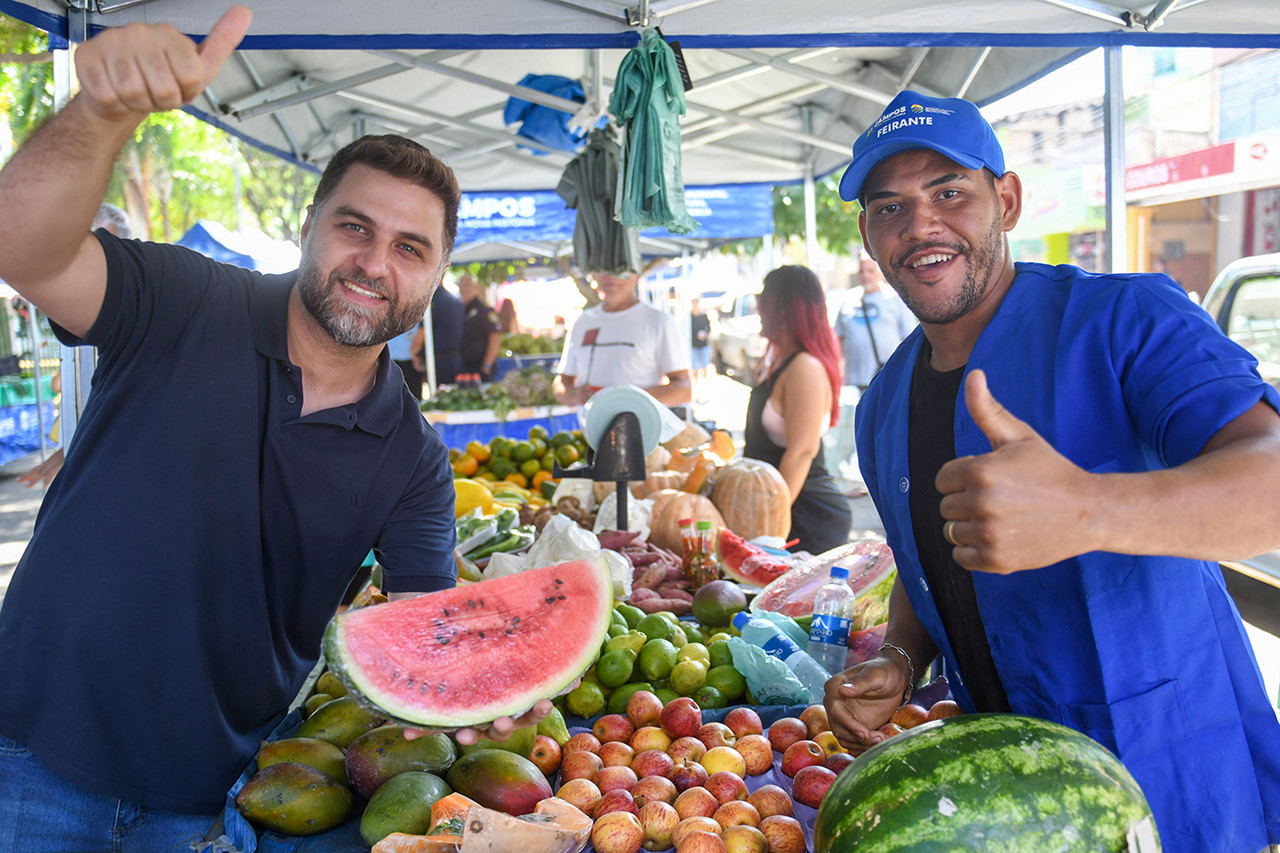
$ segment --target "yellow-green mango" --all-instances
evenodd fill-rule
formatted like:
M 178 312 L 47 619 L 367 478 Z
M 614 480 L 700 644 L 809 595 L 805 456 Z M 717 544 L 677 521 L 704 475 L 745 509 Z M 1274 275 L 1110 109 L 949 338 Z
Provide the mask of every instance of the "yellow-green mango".
M 445 774 L 456 759 L 457 753 L 453 740 L 444 733 L 429 733 L 411 740 L 405 738 L 406 727 L 402 725 L 385 725 L 372 730 L 355 739 L 348 745 L 344 762 L 346 775 L 353 787 L 364 797 L 371 797 L 385 782 L 399 774 L 409 771 L 424 771 Z
M 347 782 L 347 776 L 344 764 L 345 756 L 342 749 L 326 741 L 314 738 L 296 737 L 262 743 L 257 758 L 257 764 L 259 771 L 275 764 L 288 763 L 297 763 L 307 765 L 323 772 L 342 782 Z
M 294 734 L 295 737 L 310 737 L 327 741 L 339 747 L 344 748 L 357 737 L 383 724 L 385 720 L 373 712 L 361 707 L 350 695 L 331 700 L 318 708 L 305 720 Z
M 354 799 L 350 789 L 332 777 L 312 767 L 296 763 L 273 764 L 253 775 L 237 795 L 236 803 L 238 811 L 255 826 L 293 836 L 308 836 L 325 832 L 341 824 L 349 815 Z
M 425 771 L 407 771 L 394 776 L 379 787 L 370 798 L 360 821 L 360 833 L 366 844 L 373 846 L 394 831 L 414 835 L 425 835 L 431 828 L 431 811 L 434 803 L 453 792 L 444 779 Z

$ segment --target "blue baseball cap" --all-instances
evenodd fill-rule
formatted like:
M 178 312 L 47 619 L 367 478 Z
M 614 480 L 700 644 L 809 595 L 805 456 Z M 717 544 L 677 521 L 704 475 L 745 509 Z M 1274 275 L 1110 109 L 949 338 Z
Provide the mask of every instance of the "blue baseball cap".
M 904 89 L 886 108 L 879 118 L 854 141 L 852 162 L 842 177 L 839 187 L 840 197 L 846 201 L 859 200 L 866 177 L 880 162 L 900 152 L 923 148 L 935 150 L 968 169 L 988 168 L 999 177 L 1005 173 L 1003 152 L 992 128 L 972 102 L 956 98 L 934 98 Z

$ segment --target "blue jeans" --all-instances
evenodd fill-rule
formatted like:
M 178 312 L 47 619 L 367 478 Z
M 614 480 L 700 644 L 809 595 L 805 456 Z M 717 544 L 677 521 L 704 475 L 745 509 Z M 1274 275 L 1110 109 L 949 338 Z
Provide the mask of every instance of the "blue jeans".
M 145 853 L 151 851 L 188 850 L 193 842 L 200 841 L 214 824 L 217 816 L 181 814 L 150 809 L 144 806 L 84 791 L 51 772 L 22 743 L 0 736 L 0 851 L 23 853 Z

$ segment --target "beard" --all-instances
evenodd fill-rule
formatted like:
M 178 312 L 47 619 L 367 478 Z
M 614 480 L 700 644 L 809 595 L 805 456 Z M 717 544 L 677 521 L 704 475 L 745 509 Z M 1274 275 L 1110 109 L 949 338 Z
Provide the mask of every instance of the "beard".
M 340 345 L 352 347 L 367 347 L 381 345 L 407 331 L 423 319 L 430 304 L 430 291 L 425 298 L 401 305 L 399 300 L 388 294 L 382 279 L 371 279 L 351 269 L 335 269 L 325 276 L 312 264 L 305 264 L 299 269 L 297 284 L 303 305 L 322 328 Z M 343 298 L 340 291 L 342 278 L 386 298 L 386 307 L 357 305 Z
M 966 258 L 966 272 L 958 292 L 941 305 L 930 306 L 905 286 L 896 271 L 899 265 L 884 271 L 886 280 L 921 323 L 936 325 L 951 323 L 966 315 L 981 301 L 987 290 L 997 263 L 1004 251 L 1002 224 L 998 218 L 993 218 L 992 226 L 979 245 L 972 247 L 941 242 L 932 242 L 915 245 L 902 254 L 904 258 L 927 249 L 944 249 Z

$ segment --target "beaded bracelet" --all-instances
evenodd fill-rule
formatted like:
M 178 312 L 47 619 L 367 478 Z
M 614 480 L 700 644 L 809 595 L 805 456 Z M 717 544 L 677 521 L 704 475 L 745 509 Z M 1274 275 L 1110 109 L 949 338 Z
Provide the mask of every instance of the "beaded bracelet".
M 910 699 L 915 681 L 914 666 L 908 653 L 902 648 L 891 643 L 885 642 L 878 650 L 878 656 L 883 657 L 883 652 L 887 649 L 895 651 L 903 656 L 908 665 L 909 675 L 908 683 L 902 701 L 904 705 Z

